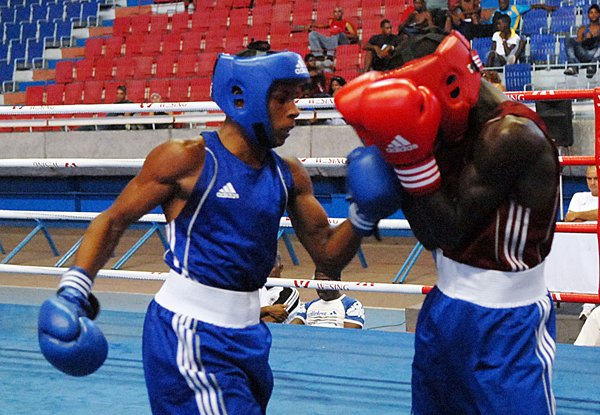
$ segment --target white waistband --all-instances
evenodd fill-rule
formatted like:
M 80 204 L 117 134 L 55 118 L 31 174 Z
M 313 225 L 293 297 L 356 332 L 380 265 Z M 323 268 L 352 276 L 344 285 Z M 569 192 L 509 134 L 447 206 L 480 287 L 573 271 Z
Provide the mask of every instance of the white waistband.
M 507 272 L 482 269 L 457 262 L 444 256 L 439 250 L 436 256 L 436 264 L 438 271 L 438 279 L 437 286 L 443 293 L 449 297 L 466 301 L 488 308 L 507 308 L 523 306 L 535 303 L 545 297 L 548 293 L 544 277 L 544 262 L 529 270 L 517 272 Z
M 243 328 L 260 323 L 260 303 L 258 290 L 251 292 L 243 292 L 227 290 L 204 285 L 183 276 L 171 270 L 165 282 L 155 297 L 156 302 L 170 311 L 191 317 L 204 322 L 222 327 L 233 328 Z

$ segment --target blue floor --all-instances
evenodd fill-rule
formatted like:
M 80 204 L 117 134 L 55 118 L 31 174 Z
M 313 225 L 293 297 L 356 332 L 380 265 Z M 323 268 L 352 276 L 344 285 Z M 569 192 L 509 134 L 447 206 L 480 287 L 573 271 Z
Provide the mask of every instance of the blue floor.
M 410 414 L 410 367 L 414 339 L 413 334 L 375 330 L 340 330 L 298 326 L 270 325 L 273 336 L 271 363 L 275 378 L 275 387 L 268 411 L 268 415 Z M 98 320 L 110 344 L 109 356 L 104 366 L 94 374 L 83 378 L 72 378 L 57 371 L 46 362 L 37 346 L 37 306 L 9 304 L 0 304 L 0 414 L 53 415 L 69 414 L 120 415 L 150 414 L 141 364 L 141 337 L 143 312 L 103 310 Z M 600 348 L 585 348 L 559 344 L 554 375 L 554 385 L 559 415 L 600 414 Z M 10 291 L 0 286 L 0 303 L 4 301 Z M 135 297 L 121 306 L 138 308 Z M 388 319 L 393 327 L 399 322 L 397 316 Z M 22 300 L 13 296 L 16 303 Z

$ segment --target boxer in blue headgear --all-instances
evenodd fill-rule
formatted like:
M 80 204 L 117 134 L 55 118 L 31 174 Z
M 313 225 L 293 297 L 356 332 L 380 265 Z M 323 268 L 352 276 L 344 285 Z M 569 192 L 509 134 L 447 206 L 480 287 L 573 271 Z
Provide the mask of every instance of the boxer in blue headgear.
M 254 143 L 265 148 L 271 148 L 275 146 L 273 132 L 267 107 L 269 90 L 275 81 L 288 81 L 300 83 L 306 83 L 310 78 L 309 73 L 301 56 L 293 52 L 281 52 L 273 54 L 254 57 L 239 57 L 228 55 L 220 55 L 215 65 L 212 86 L 211 98 L 223 111 L 232 120 L 241 125 L 247 136 Z

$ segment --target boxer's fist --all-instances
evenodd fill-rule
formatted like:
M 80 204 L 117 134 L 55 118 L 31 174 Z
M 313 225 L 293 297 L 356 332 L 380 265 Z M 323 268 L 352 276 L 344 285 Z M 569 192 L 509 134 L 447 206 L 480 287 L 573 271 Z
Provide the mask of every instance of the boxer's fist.
M 40 309 L 38 321 L 38 336 L 40 348 L 44 356 L 51 364 L 64 373 L 74 376 L 83 376 L 93 373 L 104 363 L 108 352 L 108 344 L 103 334 L 92 320 L 96 317 L 99 311 L 99 304 L 96 298 L 90 293 L 92 281 L 82 269 L 74 267 L 65 273 L 60 282 L 58 295 L 44 302 Z
M 393 165 L 397 175 L 405 189 L 413 193 L 422 194 L 436 190 L 440 184 L 440 174 L 432 152 L 441 117 L 441 110 L 439 101 L 427 87 L 417 87 L 412 81 L 405 79 L 385 79 L 376 81 L 365 87 L 360 96 L 358 109 L 352 111 L 355 122 L 367 131 L 370 139 L 377 147 L 386 161 Z M 346 117 L 343 106 L 340 111 Z
M 400 208 L 401 192 L 397 178 L 391 166 L 385 162 L 375 146 L 369 147 L 360 147 L 352 151 L 347 158 L 348 169 L 347 176 L 347 182 L 349 198 L 351 202 L 349 213 L 349 219 L 358 233 L 365 236 L 372 234 L 376 228 L 379 220 L 391 215 Z
M 353 127 L 365 146 L 373 145 L 369 132 L 365 129 L 361 123 L 362 118 L 361 113 L 360 98 L 365 89 L 375 81 L 383 76 L 382 72 L 370 71 L 356 78 L 348 83 L 340 90 L 335 95 L 335 103 L 337 108 L 344 116 L 345 121 Z

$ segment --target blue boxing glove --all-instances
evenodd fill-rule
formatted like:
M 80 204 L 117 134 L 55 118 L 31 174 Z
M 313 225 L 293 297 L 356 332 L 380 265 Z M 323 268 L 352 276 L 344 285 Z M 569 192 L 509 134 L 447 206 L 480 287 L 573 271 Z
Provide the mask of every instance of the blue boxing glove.
M 108 343 L 102 332 L 93 321 L 99 313 L 99 302 L 91 293 L 92 281 L 84 269 L 77 267 L 71 267 L 61 278 L 57 295 L 45 301 L 40 309 L 38 321 L 38 336 L 40 348 L 45 358 L 57 369 L 69 375 L 76 376 L 84 376 L 95 372 L 105 361 L 108 351 Z
M 350 153 L 347 158 L 348 169 L 347 174 L 347 185 L 350 203 L 349 218 L 356 232 L 364 236 L 372 235 L 376 230 L 378 221 L 391 215 L 400 208 L 401 200 L 401 185 L 392 167 L 383 158 L 375 146 L 357 148 Z

